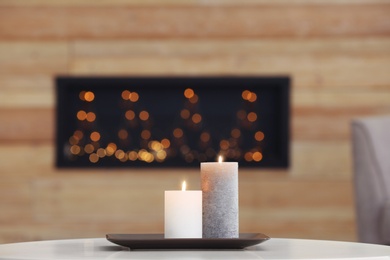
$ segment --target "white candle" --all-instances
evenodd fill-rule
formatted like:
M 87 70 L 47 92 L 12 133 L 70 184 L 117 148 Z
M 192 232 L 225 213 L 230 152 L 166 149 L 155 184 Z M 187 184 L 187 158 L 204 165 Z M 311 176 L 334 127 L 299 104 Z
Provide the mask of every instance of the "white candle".
M 220 157 L 218 162 L 201 163 L 201 183 L 203 195 L 203 238 L 238 238 L 239 234 L 238 199 L 238 162 L 222 162 L 222 158 Z
M 202 191 L 186 191 L 185 188 L 186 184 L 183 181 L 183 186 L 181 191 L 165 191 L 165 238 L 202 238 Z

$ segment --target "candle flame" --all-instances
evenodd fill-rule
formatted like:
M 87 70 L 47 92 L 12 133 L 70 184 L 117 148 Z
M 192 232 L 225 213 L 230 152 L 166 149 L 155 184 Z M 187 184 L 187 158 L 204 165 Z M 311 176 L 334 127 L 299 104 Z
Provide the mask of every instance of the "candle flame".
M 219 156 L 218 158 L 218 162 L 221 163 L 222 163 L 223 159 L 222 156 Z
M 182 191 L 185 191 L 186 189 L 186 181 L 183 181 L 182 186 Z

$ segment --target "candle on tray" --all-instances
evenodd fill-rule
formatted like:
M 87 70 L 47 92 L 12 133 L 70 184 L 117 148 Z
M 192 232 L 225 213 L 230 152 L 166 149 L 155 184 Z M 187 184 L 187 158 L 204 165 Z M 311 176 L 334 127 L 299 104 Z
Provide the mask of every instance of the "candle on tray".
M 218 162 L 211 162 L 201 163 L 201 183 L 203 195 L 202 204 L 203 202 L 203 238 L 239 238 L 238 195 L 238 162 L 222 162 L 222 157 L 220 157 Z
M 202 191 L 186 191 L 186 183 L 183 181 L 182 190 L 174 191 L 165 191 L 165 238 L 202 238 Z

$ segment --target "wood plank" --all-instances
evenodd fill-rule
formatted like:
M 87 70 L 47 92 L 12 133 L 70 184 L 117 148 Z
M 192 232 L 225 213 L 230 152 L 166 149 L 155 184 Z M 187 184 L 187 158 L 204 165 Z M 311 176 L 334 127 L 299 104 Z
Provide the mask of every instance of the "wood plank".
M 112 40 L 75 40 L 70 43 L 71 55 L 77 58 L 127 57 L 152 56 L 173 56 L 177 57 L 200 56 L 211 56 L 216 55 L 220 56 L 239 55 L 247 55 L 254 54 L 261 55 L 272 54 L 272 56 L 296 55 L 333 56 L 354 56 L 383 55 L 388 54 L 390 46 L 390 37 L 352 38 L 344 37 L 325 39 L 320 38 L 308 39 L 232 39 L 160 39 L 156 40 L 152 39 L 148 40 L 139 39 L 127 40 L 116 39 Z
M 388 102 L 383 99 L 382 105 L 378 104 L 378 107 L 371 106 L 367 106 L 367 102 L 360 107 L 358 107 L 359 102 L 354 102 L 357 104 L 349 107 L 348 108 L 348 103 L 344 106 L 340 103 L 334 106 L 324 102 L 320 102 L 316 105 L 312 103 L 312 106 L 298 106 L 292 108 L 292 114 L 291 125 L 292 129 L 291 136 L 293 140 L 327 140 L 331 141 L 340 140 L 350 140 L 351 128 L 351 123 L 354 118 L 366 117 L 376 115 L 383 115 L 390 114 L 390 105 L 386 105 Z M 349 100 L 348 95 L 340 95 Z M 375 103 L 376 98 L 371 101 Z M 349 97 L 353 99 L 353 95 L 349 96 Z
M 162 1 L 158 0 L 102 0 L 98 1 L 94 0 L 86 0 L 82 1 L 74 0 L 58 0 L 54 1 L 50 0 L 1 0 L 0 6 L 78 6 L 160 6 L 216 6 L 214 5 L 223 6 L 231 6 L 254 5 L 264 4 L 283 5 L 287 4 L 302 5 L 309 5 L 338 4 L 344 5 L 365 4 L 381 3 L 385 4 L 390 2 L 387 0 L 241 0 L 239 3 L 234 0 L 215 0 L 211 1 L 189 0 L 166 0 Z
M 194 76 L 203 75 L 248 75 L 267 76 L 290 75 L 293 79 L 293 85 L 305 88 L 313 87 L 322 89 L 332 85 L 332 88 L 340 88 L 344 86 L 351 88 L 356 83 L 358 88 L 366 86 L 375 88 L 378 84 L 381 88 L 385 88 L 390 81 L 386 68 L 390 67 L 390 59 L 386 57 L 369 58 L 361 60 L 357 60 L 353 58 L 346 60 L 335 58 L 312 59 L 313 57 L 292 56 L 288 57 L 276 56 L 278 57 L 254 55 L 250 57 L 236 56 L 188 57 L 184 59 L 175 57 L 144 57 L 122 58 L 106 58 L 74 59 L 71 61 L 70 70 L 73 75 L 82 75 L 86 74 L 93 75 L 141 75 L 145 76 L 152 75 L 190 75 Z M 370 75 L 368 71 L 377 74 L 377 78 Z
M 161 7 L 157 8 L 141 7 L 4 7 L 0 8 L 0 38 L 7 39 L 77 39 L 120 38 L 124 39 L 135 38 L 165 38 L 169 37 L 190 38 L 200 38 L 285 37 L 297 38 L 326 37 L 367 36 L 388 36 L 390 32 L 390 26 L 387 21 L 390 10 L 390 4 L 332 5 L 279 5 L 240 6 L 222 7 Z
M 41 109 L 10 109 L 0 110 L 0 142 L 10 142 L 14 141 L 23 142 L 37 142 L 53 140 L 54 136 L 54 113 L 52 109 Z
M 68 50 L 67 43 L 63 42 L 38 42 L 0 41 L 0 74 L 7 75 L 12 74 L 16 75 L 25 74 L 63 74 L 67 72 L 67 64 Z M 1 28 L 1 21 L 0 26 Z

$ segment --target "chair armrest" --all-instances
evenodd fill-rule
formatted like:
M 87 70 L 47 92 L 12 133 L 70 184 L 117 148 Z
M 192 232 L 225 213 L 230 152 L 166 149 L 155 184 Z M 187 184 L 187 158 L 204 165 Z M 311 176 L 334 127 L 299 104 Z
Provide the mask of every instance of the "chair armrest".
M 381 212 L 381 216 L 380 231 L 382 239 L 385 244 L 390 245 L 390 200 L 388 200 L 384 205 Z

